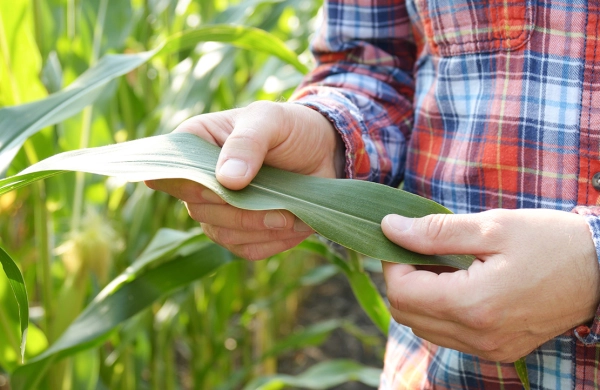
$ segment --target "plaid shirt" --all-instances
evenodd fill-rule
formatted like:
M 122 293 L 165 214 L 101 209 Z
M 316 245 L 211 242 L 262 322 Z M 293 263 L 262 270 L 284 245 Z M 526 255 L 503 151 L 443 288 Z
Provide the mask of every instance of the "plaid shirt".
M 592 178 L 600 169 L 600 0 L 483 0 L 328 0 L 324 7 L 324 22 L 312 45 L 318 64 L 292 99 L 319 111 L 332 121 L 346 145 L 347 177 L 397 185 L 404 179 L 404 189 L 440 202 L 457 213 L 471 213 L 493 208 L 545 208 L 579 212 L 587 217 L 599 255 L 600 246 L 600 198 L 600 191 L 594 188 Z M 512 364 L 499 364 L 431 344 L 414 336 L 409 329 L 392 322 L 381 385 L 381 389 L 522 389 Z M 526 358 L 532 389 L 597 388 L 600 384 L 600 315 L 590 327 L 581 326 L 540 346 Z

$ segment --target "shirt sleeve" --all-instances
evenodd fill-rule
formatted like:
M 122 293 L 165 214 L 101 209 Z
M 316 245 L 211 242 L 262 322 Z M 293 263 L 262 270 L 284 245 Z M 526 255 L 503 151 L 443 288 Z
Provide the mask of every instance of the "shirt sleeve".
M 597 256 L 600 262 L 600 206 L 578 206 L 573 209 L 573 212 L 584 216 L 589 226 L 594 244 L 596 249 Z M 587 345 L 600 344 L 600 306 L 597 310 L 591 326 L 584 325 L 577 327 L 574 331 L 574 335 L 583 343 Z
M 395 186 L 402 180 L 408 140 L 412 129 L 413 117 L 412 101 L 414 93 L 413 69 L 416 53 L 416 48 L 404 0 L 326 0 L 323 7 L 323 22 L 311 44 L 311 48 L 318 65 L 306 78 L 291 98 L 293 102 L 304 105 L 318 111 L 330 120 L 344 141 L 346 161 L 345 172 L 348 178 L 367 180 Z

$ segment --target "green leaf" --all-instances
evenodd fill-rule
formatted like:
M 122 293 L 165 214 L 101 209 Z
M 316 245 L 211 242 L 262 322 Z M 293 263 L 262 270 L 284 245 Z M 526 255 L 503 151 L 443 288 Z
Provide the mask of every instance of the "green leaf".
M 318 345 L 322 344 L 329 336 L 333 330 L 340 328 L 343 324 L 343 322 L 339 320 L 329 320 L 314 324 L 313 324 L 300 331 L 294 333 L 283 340 L 279 341 L 273 348 L 266 352 L 262 359 L 271 356 L 277 356 L 286 351 Z
M 148 245 L 135 261 L 123 274 L 134 275 L 138 274 L 144 269 L 148 267 L 155 267 L 161 264 L 161 261 L 170 259 L 176 254 L 182 254 L 181 250 L 197 249 L 196 244 L 209 242 L 209 239 L 203 234 L 201 229 L 193 229 L 186 232 L 165 228 L 161 228 L 155 235 Z
M 27 138 L 46 127 L 60 122 L 74 115 L 95 101 L 109 81 L 134 69 L 149 60 L 157 51 L 152 51 L 135 54 L 119 55 L 109 55 L 102 58 L 95 66 L 84 73 L 68 87 L 42 100 L 22 105 L 4 108 L 0 109 L 0 172 L 5 170 Z
M 307 240 L 298 245 L 298 248 L 322 255 L 330 261 L 346 275 L 357 300 L 365 312 L 384 335 L 388 335 L 388 330 L 391 317 L 387 306 L 380 294 L 368 275 L 363 271 L 349 267 L 346 261 L 345 261 L 333 251 L 328 249 L 326 244 L 322 242 L 316 242 L 312 240 Z M 357 256 L 354 252 L 351 256 Z
M 525 358 L 522 358 L 514 362 L 514 365 L 517 372 L 519 378 L 525 390 L 530 390 L 530 383 L 529 381 L 527 368 Z
M 79 353 L 74 356 L 72 362 L 73 371 L 72 374 L 72 389 L 83 390 L 96 390 L 99 378 L 99 372 L 101 364 L 98 351 L 92 350 L 87 350 Z
M 42 60 L 32 32 L 34 23 L 31 1 L 27 0 L 17 0 L 13 1 L 0 1 L 0 81 L 0 106 L 14 104 L 41 98 L 47 94 L 38 77 L 41 67 Z
M 356 298 L 363 309 L 374 323 L 384 335 L 387 335 L 389 326 L 391 320 L 391 316 L 387 306 L 368 275 L 362 272 L 356 271 L 346 274 Z
M 298 284 L 302 286 L 314 286 L 322 283 L 333 276 L 338 273 L 338 268 L 330 264 L 325 265 L 310 269 L 309 271 L 298 280 Z
M 0 172 L 4 172 L 20 148 L 27 138 L 46 127 L 60 122 L 79 112 L 98 98 L 106 85 L 112 80 L 127 73 L 145 63 L 158 53 L 167 54 L 191 47 L 201 42 L 211 41 L 226 42 L 245 49 L 266 52 L 288 62 L 302 72 L 306 72 L 306 68 L 298 60 L 296 55 L 290 50 L 275 36 L 262 30 L 248 27 L 225 25 L 212 25 L 174 35 L 152 50 L 134 54 L 107 55 L 101 58 L 97 64 L 84 73 L 68 87 L 42 100 L 27 104 L 0 109 Z
M 25 348 L 27 337 L 27 333 L 29 321 L 29 315 L 28 298 L 24 280 L 20 270 L 13 260 L 4 249 L 0 247 L 0 262 L 8 279 L 9 283 L 18 305 L 21 336 L 21 346 L 20 344 L 21 359 L 24 359 Z
M 177 52 L 181 50 L 192 48 L 199 42 L 206 41 L 230 43 L 237 47 L 249 50 L 257 50 L 271 54 L 290 64 L 302 73 L 308 73 L 308 68 L 299 61 L 297 55 L 286 47 L 284 43 L 275 36 L 263 30 L 255 28 L 241 26 L 221 25 L 212 25 L 189 31 L 181 32 L 170 37 L 160 51 L 160 54 Z
M 281 389 L 287 386 L 309 389 L 326 389 L 343 384 L 349 381 L 359 381 L 369 386 L 378 387 L 381 369 L 363 366 L 354 361 L 344 360 L 334 360 L 317 364 L 298 376 L 282 375 L 281 374 L 268 377 L 258 378 L 250 382 L 243 390 L 276 390 Z
M 57 341 L 41 354 L 15 370 L 11 378 L 11 385 L 14 390 L 35 389 L 46 370 L 55 360 L 92 347 L 98 344 L 117 326 L 149 306 L 155 301 L 180 288 L 215 271 L 220 266 L 232 260 L 232 254 L 213 243 L 204 243 L 201 249 L 188 255 L 179 257 L 156 267 L 150 267 L 147 261 L 144 268 L 137 267 L 140 271 L 134 276 L 117 277 L 121 282 L 107 286 L 88 306 Z M 180 243 L 182 250 L 188 238 L 184 238 Z M 157 260 L 162 258 L 159 253 Z
M 216 179 L 214 170 L 220 149 L 191 134 L 183 133 L 172 133 L 113 145 L 64 153 L 49 158 L 32 166 L 18 175 L 0 181 L 0 194 L 9 189 L 25 185 L 40 178 L 56 174 L 61 170 L 73 170 L 119 177 L 125 180 L 136 181 L 171 178 L 181 178 L 196 181 L 211 189 L 230 204 L 240 208 L 252 210 L 286 209 L 296 215 L 321 235 L 346 247 L 371 257 L 386 261 L 411 264 L 444 265 L 465 269 L 472 263 L 473 257 L 464 255 L 430 256 L 415 253 L 399 247 L 387 239 L 381 231 L 380 222 L 385 215 L 392 213 L 418 218 L 431 213 L 451 213 L 448 209 L 430 200 L 391 187 L 364 181 L 327 179 L 300 175 L 264 166 L 250 185 L 241 191 L 231 191 L 220 185 Z

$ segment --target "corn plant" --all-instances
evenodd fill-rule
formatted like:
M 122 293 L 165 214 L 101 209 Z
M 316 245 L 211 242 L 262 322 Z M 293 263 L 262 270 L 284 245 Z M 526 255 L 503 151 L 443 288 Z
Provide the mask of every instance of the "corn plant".
M 12 388 L 234 388 L 262 386 L 269 383 L 308 384 L 325 373 L 338 372 L 338 383 L 357 379 L 374 384 L 379 370 L 341 361 L 327 362 L 298 377 L 275 376 L 279 354 L 322 342 L 334 329 L 348 327 L 342 320 L 320 324 L 293 333 L 294 314 L 303 290 L 336 274 L 341 268 L 317 260 L 328 249 L 322 242 L 256 264 L 243 262 L 206 240 L 177 201 L 121 179 L 75 174 L 57 176 L 0 196 L 0 244 L 0 261 L 8 278 L 0 277 L 0 389 L 9 377 Z M 307 43 L 319 4 L 311 1 L 213 1 L 20 0 L 0 3 L 0 108 L 0 170 L 8 177 L 43 159 L 63 151 L 110 144 L 170 132 L 179 122 L 192 115 L 243 105 L 258 99 L 286 99 L 308 68 Z M 374 289 L 369 290 L 383 313 L 383 302 Z M 358 366 L 364 372 L 360 378 L 354 374 Z
M 415 216 L 449 211 L 430 201 L 376 184 L 308 178 L 264 167 L 252 186 L 241 192 L 226 191 L 213 177 L 218 150 L 188 134 L 166 134 L 188 116 L 234 107 L 259 99 L 286 99 L 311 65 L 307 47 L 319 5 L 317 1 L 269 0 L 130 0 L 16 0 L 0 3 L 0 169 L 7 178 L 0 180 L 0 262 L 7 277 L 0 277 L 0 390 L 6 377 L 13 389 L 180 388 L 223 389 L 281 388 L 287 386 L 320 389 L 355 380 L 376 387 L 380 370 L 346 360 L 322 362 L 299 376 L 277 374 L 277 358 L 284 352 L 321 343 L 334 329 L 343 328 L 360 336 L 360 331 L 341 320 L 324 322 L 292 333 L 296 307 L 305 289 L 338 273 L 345 274 L 359 302 L 384 335 L 390 318 L 384 302 L 364 271 L 362 256 L 416 264 L 445 264 L 465 269 L 473 259 L 468 256 L 429 257 L 409 252 L 388 242 L 377 227 L 383 215 L 392 212 Z M 342 255 L 323 240 L 310 239 L 293 250 L 262 262 L 246 263 L 209 241 L 188 217 L 184 207 L 175 200 L 134 182 L 166 177 L 188 178 L 205 184 L 234 206 L 252 209 L 289 209 L 324 237 L 351 249 Z M 362 195 L 344 202 L 332 202 L 320 195 L 322 187 L 344 195 L 349 189 Z M 366 209 L 362 199 L 381 203 L 381 207 Z

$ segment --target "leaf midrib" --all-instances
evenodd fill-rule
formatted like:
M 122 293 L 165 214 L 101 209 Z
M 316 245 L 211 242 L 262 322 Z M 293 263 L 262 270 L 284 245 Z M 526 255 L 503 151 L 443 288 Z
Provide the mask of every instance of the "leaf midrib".
M 341 211 L 324 206 L 317 203 L 310 202 L 310 201 L 287 194 L 282 192 L 278 192 L 259 185 L 258 184 L 250 183 L 250 185 L 258 188 L 264 191 L 274 193 L 286 197 L 300 201 L 307 204 L 311 206 L 315 206 L 318 208 L 331 211 L 331 212 L 355 219 L 356 220 L 366 222 L 372 225 L 379 225 L 375 222 L 355 215 L 345 213 Z
M 348 217 L 355 220 L 377 226 L 378 224 L 374 221 L 350 214 L 334 209 L 325 206 L 284 192 L 276 191 L 260 185 L 252 181 L 248 186 L 254 187 L 263 191 L 281 196 L 286 198 L 295 200 L 309 206 L 318 208 L 323 210 L 327 210 L 336 214 Z M 178 164 L 184 165 L 187 168 L 197 169 L 214 176 L 216 171 L 209 165 L 195 163 L 191 163 L 187 161 L 178 161 Z M 123 162 L 143 163 L 148 162 L 154 165 L 161 165 L 172 168 L 173 166 L 166 162 L 158 162 L 155 160 L 150 160 L 142 161 L 133 159 L 129 159 L 113 163 L 119 164 Z M 232 191 L 234 190 L 226 189 L 228 191 Z M 224 196 L 227 196 L 226 192 Z

